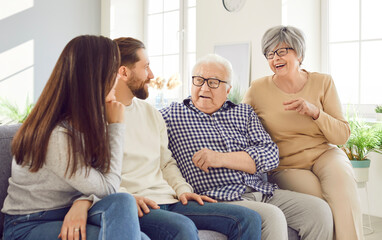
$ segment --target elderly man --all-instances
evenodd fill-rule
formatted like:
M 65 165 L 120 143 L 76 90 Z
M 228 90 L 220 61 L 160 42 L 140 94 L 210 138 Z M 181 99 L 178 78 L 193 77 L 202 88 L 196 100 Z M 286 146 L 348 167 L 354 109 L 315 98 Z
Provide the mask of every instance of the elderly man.
M 333 227 L 331 210 L 325 201 L 315 197 L 286 190 L 278 189 L 277 185 L 264 181 L 263 174 L 276 168 L 279 162 L 277 147 L 263 127 L 260 121 L 250 105 L 244 104 L 235 104 L 226 99 L 231 89 L 232 68 L 230 62 L 217 55 L 211 54 L 199 60 L 194 67 L 192 79 L 191 97 L 186 99 L 181 103 L 173 103 L 168 107 L 160 110 L 167 125 L 169 138 L 169 148 L 177 162 L 184 177 L 192 186 L 196 193 L 208 196 L 217 200 L 246 207 L 257 211 L 262 216 L 262 239 L 288 239 L 287 226 L 297 231 L 301 239 L 333 239 Z
M 118 71 L 118 81 L 115 91 L 116 99 L 125 105 L 125 112 L 124 123 L 126 124 L 123 162 L 122 167 L 122 179 L 120 191 L 130 193 L 135 197 L 138 211 L 141 230 L 152 239 L 175 239 L 184 240 L 199 239 L 198 229 L 211 230 L 222 233 L 230 239 L 260 239 L 260 216 L 254 211 L 248 211 L 243 207 L 237 206 L 233 208 L 222 203 L 211 203 L 216 201 L 208 197 L 195 194 L 191 186 L 185 181 L 176 163 L 167 147 L 168 140 L 166 126 L 160 113 L 148 103 L 142 100 L 148 98 L 148 84 L 154 76 L 150 68 L 150 64 L 144 44 L 139 40 L 132 38 L 119 38 L 114 40 L 118 45 L 121 55 L 121 65 Z

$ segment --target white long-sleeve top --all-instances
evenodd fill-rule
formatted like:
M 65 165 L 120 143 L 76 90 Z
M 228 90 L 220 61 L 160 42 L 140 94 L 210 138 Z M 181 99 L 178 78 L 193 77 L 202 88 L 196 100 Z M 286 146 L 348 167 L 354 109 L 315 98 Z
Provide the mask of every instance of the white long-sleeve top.
M 143 196 L 152 200 L 159 204 L 170 204 L 178 201 L 177 197 L 186 192 L 193 192 L 192 188 L 184 179 L 171 153 L 168 149 L 168 139 L 166 126 L 161 114 L 147 102 L 134 98 L 132 104 L 126 107 L 124 119 L 126 125 L 125 130 L 125 140 L 122 171 L 122 180 L 120 192 L 127 192 L 134 195 Z
M 73 176 L 69 178 L 69 173 L 65 176 L 68 160 L 68 138 L 67 129 L 61 126 L 55 127 L 49 139 L 45 163 L 42 168 L 35 172 L 30 172 L 28 166 L 17 165 L 15 159 L 12 160 L 12 165 L 11 176 L 9 180 L 8 194 L 4 202 L 2 212 L 12 215 L 19 215 L 62 208 L 71 206 L 75 200 L 85 198 L 93 201 L 93 204 L 102 198 L 117 191 L 119 187 L 121 179 L 120 175 L 121 173 L 123 150 L 122 152 L 124 126 L 121 122 L 108 125 L 111 155 L 111 168 L 109 173 L 103 173 L 91 167 L 87 176 L 85 174 L 85 168 L 78 165 L 77 171 Z

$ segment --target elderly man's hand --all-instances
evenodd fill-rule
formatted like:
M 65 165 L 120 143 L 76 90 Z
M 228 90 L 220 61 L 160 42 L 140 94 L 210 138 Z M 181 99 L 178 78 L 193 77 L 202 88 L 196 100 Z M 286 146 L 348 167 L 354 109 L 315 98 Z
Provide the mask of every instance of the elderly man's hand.
M 207 196 L 197 195 L 199 194 L 193 193 L 182 193 L 179 197 L 179 199 L 183 205 L 187 205 L 188 201 L 189 200 L 193 200 L 197 202 L 201 205 L 204 205 L 204 201 L 208 202 L 212 202 L 213 203 L 217 202 L 217 201 Z
M 223 153 L 218 152 L 211 150 L 207 148 L 203 148 L 197 152 L 193 155 L 192 160 L 194 162 L 195 166 L 199 168 L 207 173 L 209 172 L 208 168 L 210 167 L 217 168 L 223 167 L 223 162 L 219 159 Z

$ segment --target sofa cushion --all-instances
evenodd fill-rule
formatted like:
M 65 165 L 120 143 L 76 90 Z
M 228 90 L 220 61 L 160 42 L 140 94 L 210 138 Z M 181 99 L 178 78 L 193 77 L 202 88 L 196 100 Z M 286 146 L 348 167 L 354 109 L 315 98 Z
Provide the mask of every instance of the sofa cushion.
M 12 125 L 4 125 L 0 126 L 0 167 L 1 165 L 0 172 L 0 203 L 1 209 L 5 198 L 7 196 L 8 180 L 11 174 L 11 163 L 12 159 L 11 150 L 11 142 L 14 135 L 20 126 L 20 124 L 16 124 Z M 2 236 L 3 228 L 4 214 L 0 212 L 0 236 Z

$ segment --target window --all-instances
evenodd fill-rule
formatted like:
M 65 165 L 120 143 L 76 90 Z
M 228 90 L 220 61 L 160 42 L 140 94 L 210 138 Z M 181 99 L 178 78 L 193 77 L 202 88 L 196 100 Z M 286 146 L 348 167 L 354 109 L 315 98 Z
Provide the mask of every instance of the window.
M 195 62 L 195 47 L 196 41 L 195 39 L 196 33 L 195 29 L 196 25 L 195 11 L 196 0 L 146 0 L 145 29 L 145 41 L 150 61 L 150 66 L 154 74 L 154 79 L 157 84 L 152 84 L 153 88 L 150 88 L 150 96 L 148 100 L 158 108 L 165 106 L 173 101 L 179 101 L 188 96 L 190 87 L 189 80 L 191 75 L 190 70 L 193 66 Z M 182 84 L 177 87 L 177 80 Z M 172 88 L 175 84 L 176 88 Z
M 374 108 L 370 106 L 382 103 L 382 94 L 379 93 L 382 88 L 382 78 L 380 72 L 381 67 L 379 62 L 382 52 L 382 28 L 379 26 L 382 21 L 382 15 L 379 10 L 382 9 L 382 1 L 378 0 L 325 0 L 323 7 L 323 70 L 329 72 L 333 77 L 342 102 L 344 104 L 355 104 L 359 106 L 362 115 L 362 106 L 368 106 L 367 111 L 371 112 Z

